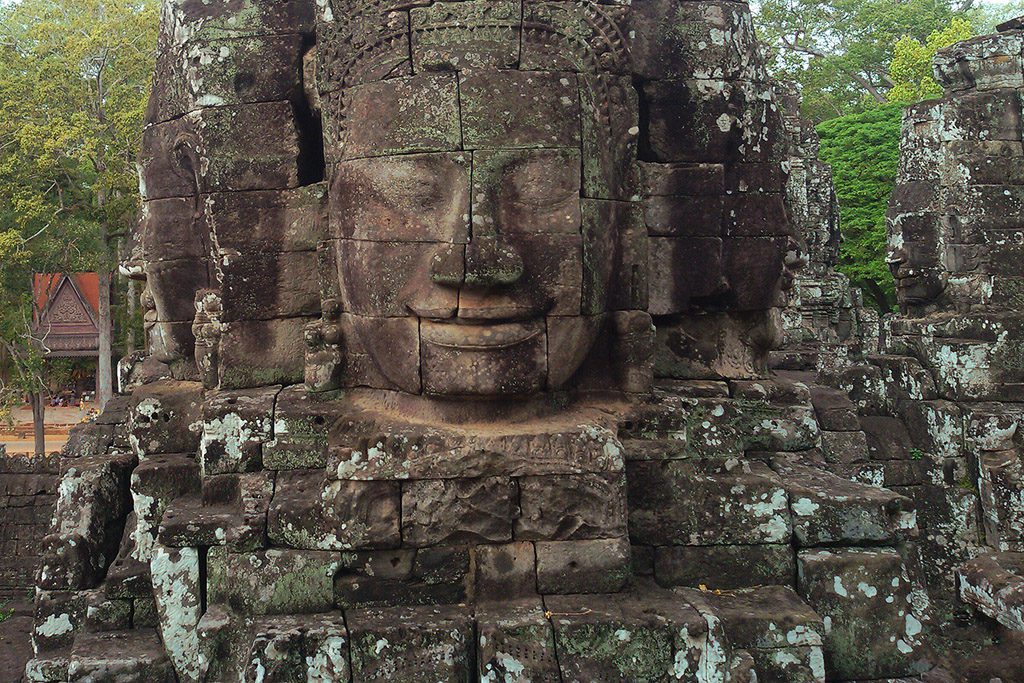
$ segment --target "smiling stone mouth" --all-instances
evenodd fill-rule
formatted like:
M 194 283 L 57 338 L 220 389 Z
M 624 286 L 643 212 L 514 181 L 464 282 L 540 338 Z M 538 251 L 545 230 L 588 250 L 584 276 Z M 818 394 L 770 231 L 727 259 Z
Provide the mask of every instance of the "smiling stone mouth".
M 543 320 L 536 321 L 472 324 L 464 324 L 423 320 L 421 324 L 421 341 L 426 344 L 453 349 L 479 351 L 489 351 L 509 348 L 531 340 L 544 332 L 545 326 Z

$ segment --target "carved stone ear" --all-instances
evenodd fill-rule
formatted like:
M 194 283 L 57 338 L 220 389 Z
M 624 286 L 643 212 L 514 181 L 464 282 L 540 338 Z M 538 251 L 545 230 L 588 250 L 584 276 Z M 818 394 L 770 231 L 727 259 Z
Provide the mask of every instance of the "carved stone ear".
M 656 330 L 651 315 L 645 311 L 617 311 L 611 315 L 611 328 L 614 332 L 613 350 L 612 357 L 619 389 L 628 393 L 644 394 L 652 391 L 654 374 L 653 367 L 653 358 Z

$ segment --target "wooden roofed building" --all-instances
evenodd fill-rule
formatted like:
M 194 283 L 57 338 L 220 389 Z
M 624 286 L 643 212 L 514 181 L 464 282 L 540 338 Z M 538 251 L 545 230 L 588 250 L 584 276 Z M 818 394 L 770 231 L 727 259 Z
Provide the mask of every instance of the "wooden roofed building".
M 34 333 L 41 341 L 48 357 L 99 357 L 99 277 L 96 272 L 69 273 L 57 273 L 35 274 L 33 292 L 35 307 Z

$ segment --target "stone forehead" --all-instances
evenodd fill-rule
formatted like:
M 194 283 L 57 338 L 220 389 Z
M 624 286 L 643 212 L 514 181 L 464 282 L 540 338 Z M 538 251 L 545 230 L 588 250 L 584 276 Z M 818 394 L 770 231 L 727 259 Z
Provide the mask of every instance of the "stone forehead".
M 519 0 L 461 0 L 457 2 L 401 2 L 397 0 L 323 0 L 319 5 L 317 29 L 322 71 L 319 85 L 324 92 L 413 71 L 485 68 L 513 68 L 626 73 L 629 57 L 625 37 L 620 26 L 626 8 L 618 3 L 572 2 L 539 2 Z

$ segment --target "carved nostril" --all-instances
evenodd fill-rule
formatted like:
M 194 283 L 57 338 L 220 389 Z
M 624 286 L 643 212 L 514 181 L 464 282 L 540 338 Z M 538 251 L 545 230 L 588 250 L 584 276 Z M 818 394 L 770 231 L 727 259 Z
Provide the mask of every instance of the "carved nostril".
M 490 235 L 486 236 L 476 236 L 466 248 L 465 271 L 465 284 L 484 287 L 507 286 L 516 283 L 523 275 L 523 260 L 515 248 L 499 236 Z
M 433 257 L 431 265 L 431 279 L 435 284 L 457 287 L 463 283 L 465 271 L 465 246 L 449 244 L 439 248 Z

